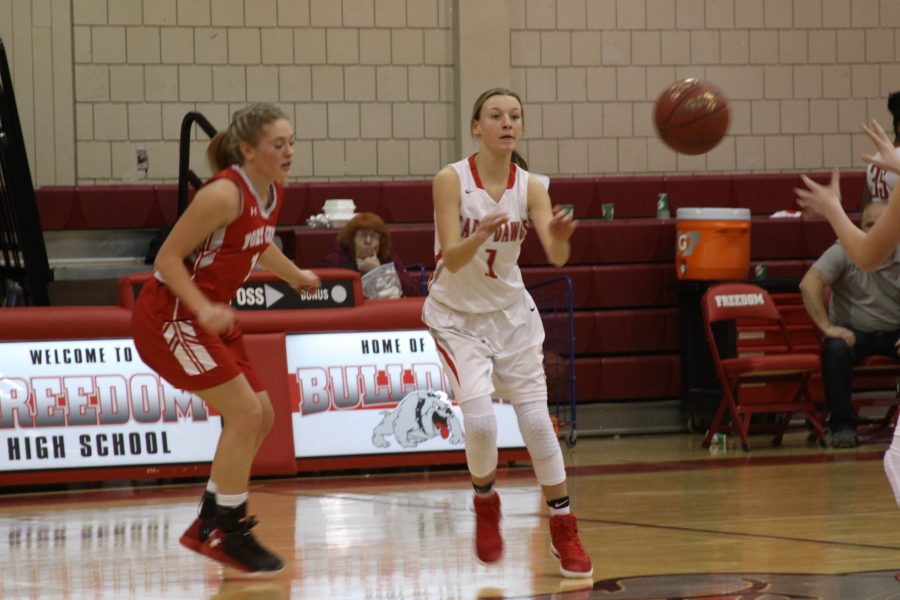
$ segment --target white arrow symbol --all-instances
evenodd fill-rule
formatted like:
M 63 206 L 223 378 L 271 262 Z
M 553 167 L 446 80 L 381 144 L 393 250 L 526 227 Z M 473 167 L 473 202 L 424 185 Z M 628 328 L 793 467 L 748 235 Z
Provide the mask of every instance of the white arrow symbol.
M 266 284 L 264 284 L 264 290 L 266 302 L 266 308 L 270 307 L 284 297 L 282 293 Z

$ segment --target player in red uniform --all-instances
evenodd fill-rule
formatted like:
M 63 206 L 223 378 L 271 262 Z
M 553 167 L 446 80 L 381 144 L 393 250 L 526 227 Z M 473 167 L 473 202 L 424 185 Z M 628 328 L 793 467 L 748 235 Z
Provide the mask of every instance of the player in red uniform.
M 132 324 L 135 343 L 143 361 L 174 386 L 196 393 L 223 417 L 223 425 L 198 518 L 179 540 L 186 547 L 247 573 L 274 573 L 283 569 L 283 561 L 258 543 L 250 531 L 257 521 L 246 513 L 251 462 L 275 420 L 271 402 L 244 349 L 240 328 L 229 302 L 258 263 L 299 289 L 314 290 L 321 284 L 312 271 L 300 269 L 271 242 L 284 196 L 282 184 L 289 171 L 294 153 L 294 132 L 284 112 L 269 104 L 253 104 L 235 113 L 227 129 L 218 133 L 208 145 L 207 158 L 215 175 L 199 190 L 162 245 L 155 260 L 156 274 L 144 287 L 133 311 Z

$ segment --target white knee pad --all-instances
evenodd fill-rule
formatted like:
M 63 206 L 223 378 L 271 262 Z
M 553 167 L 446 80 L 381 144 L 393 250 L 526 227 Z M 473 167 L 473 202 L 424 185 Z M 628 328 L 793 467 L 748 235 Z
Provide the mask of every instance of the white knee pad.
M 895 433 L 891 444 L 884 456 L 883 462 L 886 475 L 892 489 L 896 503 L 900 508 L 900 437 Z
M 465 450 L 468 467 L 471 474 L 476 477 L 484 477 L 491 474 L 496 470 L 498 462 L 497 437 L 497 422 L 493 407 L 493 403 L 490 397 L 471 398 L 460 404 L 464 419 L 465 441 Z
M 514 405 L 521 433 L 532 460 L 533 466 L 538 482 L 543 486 L 551 486 L 559 484 L 566 480 L 565 468 L 561 449 L 551 421 L 545 401 L 534 401 Z

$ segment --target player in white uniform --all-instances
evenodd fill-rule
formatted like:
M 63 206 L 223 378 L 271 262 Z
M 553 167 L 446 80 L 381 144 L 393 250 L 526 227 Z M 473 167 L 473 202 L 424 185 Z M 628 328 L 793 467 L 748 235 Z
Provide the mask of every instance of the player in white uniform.
M 525 163 L 515 150 L 524 125 L 521 100 L 511 91 L 498 88 L 484 92 L 474 105 L 470 131 L 479 141 L 478 153 L 444 168 L 435 176 L 433 187 L 435 210 L 437 264 L 423 310 L 423 319 L 433 335 L 448 379 L 464 417 L 466 457 L 475 490 L 476 552 L 482 563 L 493 563 L 502 556 L 503 543 L 500 528 L 500 499 L 493 487 L 497 462 L 497 425 L 491 397 L 507 399 L 513 404 L 521 432 L 550 510 L 551 550 L 560 560 L 560 571 L 566 577 L 590 577 L 593 566 L 579 539 L 575 515 L 570 512 L 562 452 L 548 413 L 546 384 L 542 364 L 543 327 L 536 307 L 524 286 L 518 262 L 522 241 L 531 228 L 537 235 L 551 263 L 560 267 L 569 259 L 569 240 L 576 226 L 570 214 L 552 205 L 544 185 L 525 170 Z
M 871 201 L 887 202 L 897 182 L 898 174 L 881 167 L 871 161 L 866 168 L 866 185 L 864 189 L 861 204 L 861 209 Z M 888 98 L 888 108 L 893 117 L 894 152 L 900 154 L 900 114 L 900 92 L 892 92 Z M 880 152 L 873 157 L 877 163 L 880 158 Z

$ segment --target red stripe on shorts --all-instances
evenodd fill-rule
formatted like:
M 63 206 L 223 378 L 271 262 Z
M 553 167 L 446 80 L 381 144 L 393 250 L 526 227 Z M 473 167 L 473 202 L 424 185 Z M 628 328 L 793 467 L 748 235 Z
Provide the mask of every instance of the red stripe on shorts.
M 435 341 L 436 348 L 444 358 L 446 362 L 453 374 L 456 379 L 458 385 L 460 382 L 457 370 L 454 363 L 446 351 Z

